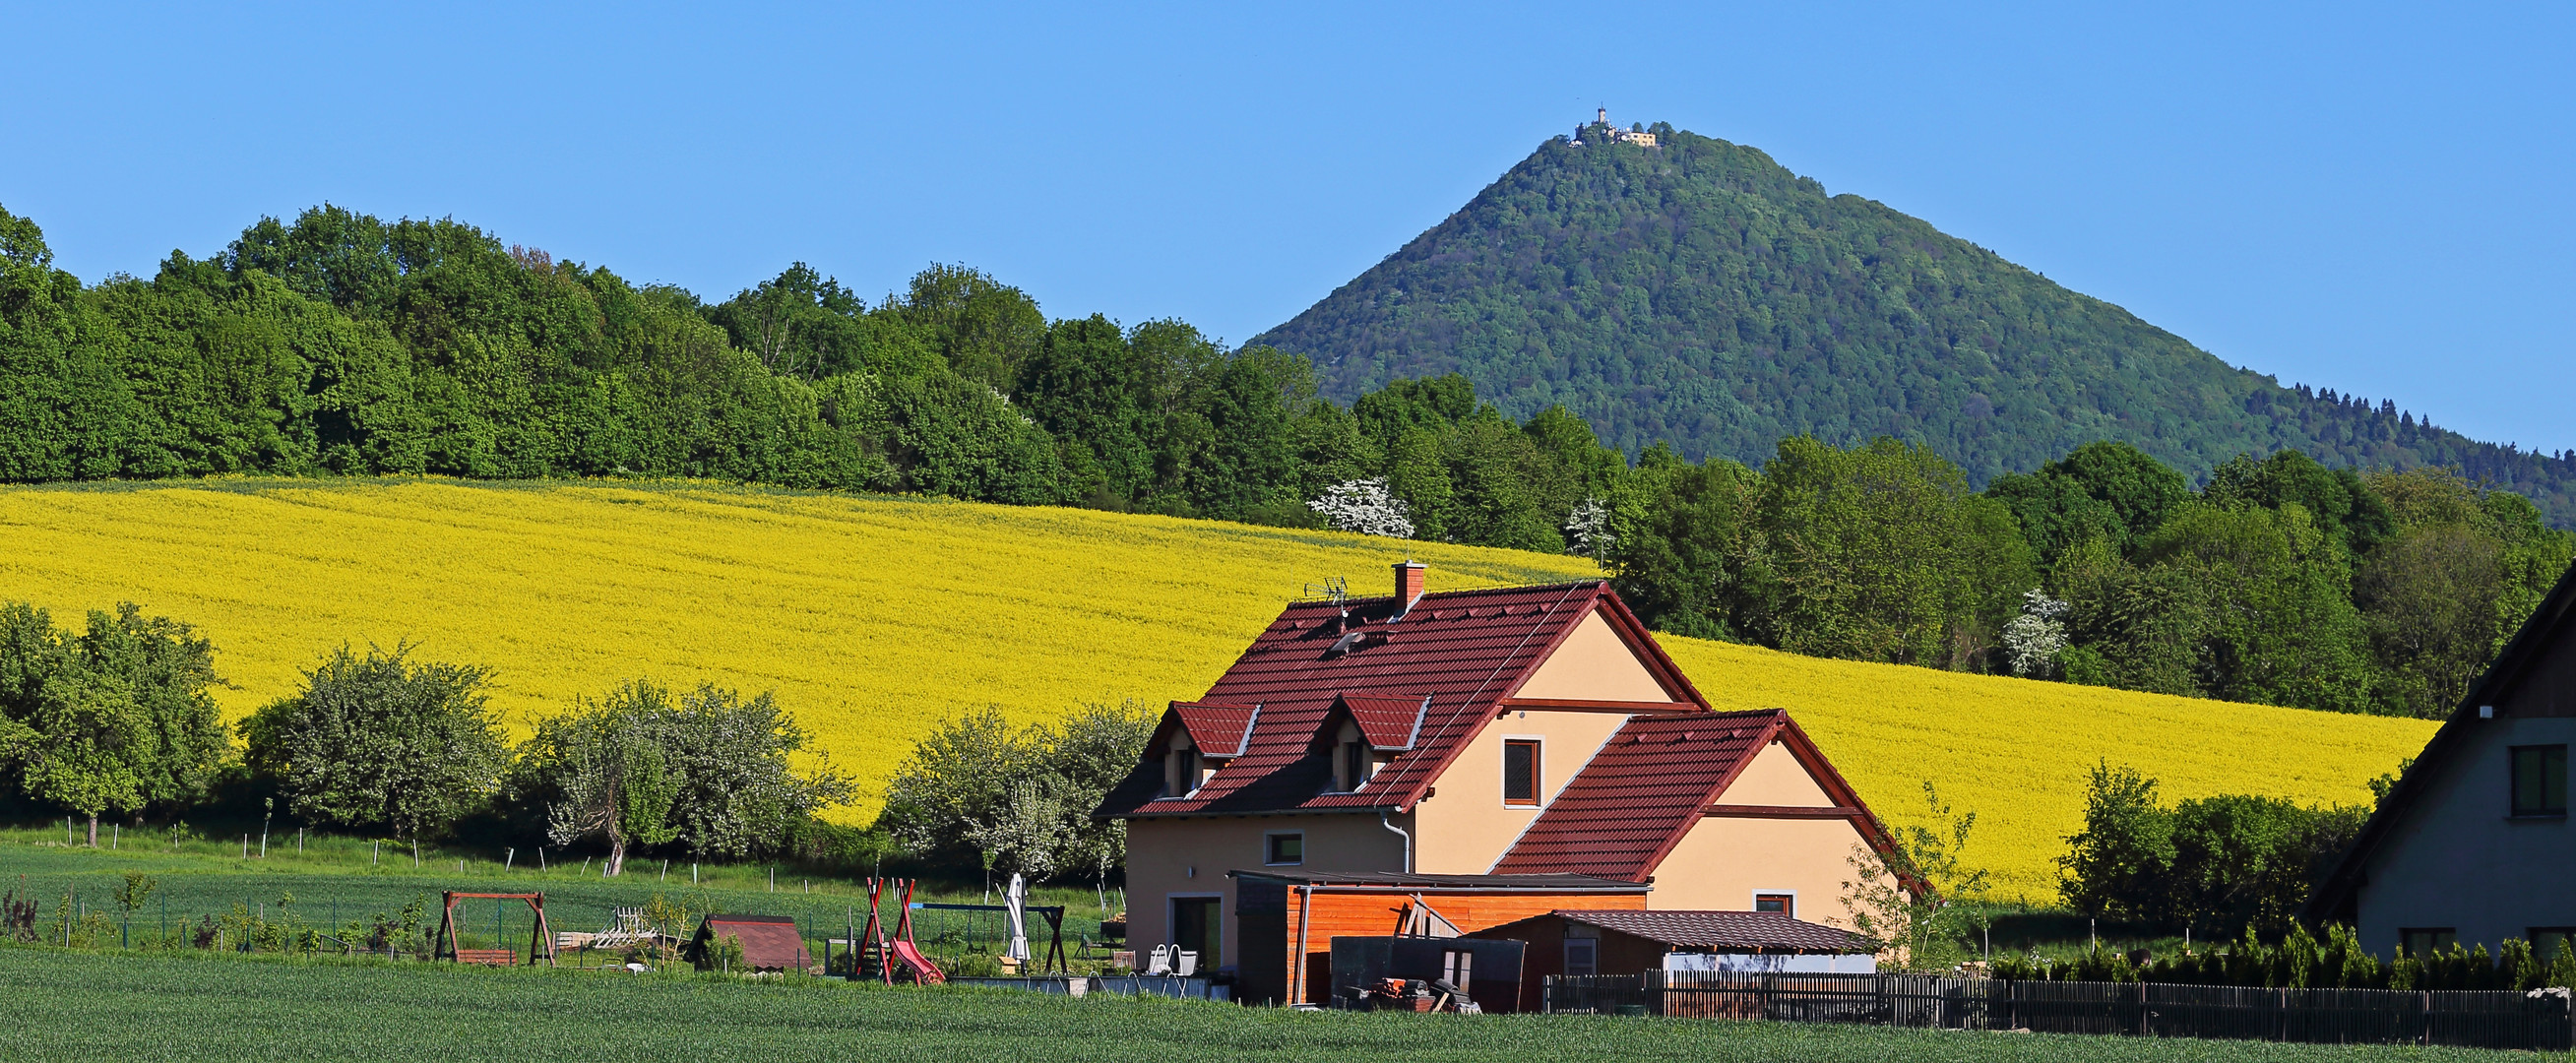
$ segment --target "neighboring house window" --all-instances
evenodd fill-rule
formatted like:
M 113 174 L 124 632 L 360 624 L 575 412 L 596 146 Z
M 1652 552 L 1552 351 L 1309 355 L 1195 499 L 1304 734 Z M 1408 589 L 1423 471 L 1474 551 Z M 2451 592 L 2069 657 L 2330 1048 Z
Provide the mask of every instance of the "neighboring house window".
M 2567 814 L 2567 745 L 2513 747 L 2510 751 L 2511 763 L 2512 816 L 2563 816 Z
M 1597 973 L 1597 939 L 1569 938 L 1565 940 L 1565 973 L 1570 976 L 1591 976 Z
M 1505 740 L 1503 752 L 1503 800 L 1506 805 L 1521 806 L 1535 806 L 1540 803 L 1541 769 L 1540 741 L 1534 740 Z
M 2526 940 L 2531 944 L 2534 956 L 2544 963 L 2555 962 L 2576 940 L 2576 927 L 2535 927 L 2527 929 Z
M 1166 781 L 1164 797 L 1183 797 L 1197 789 L 1202 778 L 1200 754 L 1184 735 L 1175 738 L 1174 745 L 1166 758 Z
M 1794 893 L 1774 892 L 1772 893 L 1755 893 L 1754 898 L 1754 911 L 1765 913 L 1777 913 L 1795 919 L 1795 897 Z
M 1269 865 L 1300 865 L 1303 861 L 1303 832 L 1273 833 L 1266 835 L 1265 848 L 1265 863 Z
M 2432 956 L 2448 949 L 2456 944 L 2456 928 L 2438 928 L 2406 928 L 2400 930 L 2400 941 L 2408 956 L 2420 959 Z

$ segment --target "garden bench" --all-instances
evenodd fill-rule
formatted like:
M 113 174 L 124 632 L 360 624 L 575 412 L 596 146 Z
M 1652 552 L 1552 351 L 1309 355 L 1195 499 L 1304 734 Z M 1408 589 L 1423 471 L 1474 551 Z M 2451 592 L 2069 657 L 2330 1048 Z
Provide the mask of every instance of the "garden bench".
M 516 950 L 509 948 L 460 948 L 455 950 L 455 962 L 500 966 L 513 966 L 519 962 Z

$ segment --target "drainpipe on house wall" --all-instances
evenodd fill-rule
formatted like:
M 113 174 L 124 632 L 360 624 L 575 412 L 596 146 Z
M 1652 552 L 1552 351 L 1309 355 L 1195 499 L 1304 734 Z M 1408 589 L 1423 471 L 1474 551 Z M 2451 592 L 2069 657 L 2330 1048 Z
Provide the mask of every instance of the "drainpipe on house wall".
M 1413 860 L 1413 842 L 1409 832 L 1392 824 L 1387 811 L 1380 810 L 1381 826 L 1403 838 L 1403 873 L 1410 874 L 1414 873 Z

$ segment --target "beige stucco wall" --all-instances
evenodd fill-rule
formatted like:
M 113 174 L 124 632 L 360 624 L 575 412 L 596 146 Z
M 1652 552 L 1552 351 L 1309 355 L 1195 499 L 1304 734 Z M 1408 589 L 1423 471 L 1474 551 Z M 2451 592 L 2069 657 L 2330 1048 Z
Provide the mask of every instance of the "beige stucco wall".
M 1664 689 L 1597 610 L 1586 616 L 1513 696 L 1527 698 L 1658 702 L 1680 700 L 1680 694 Z
M 1842 886 L 1854 873 L 1847 859 L 1866 840 L 1849 820 L 1711 817 L 1701 819 L 1657 868 L 1647 906 L 1664 910 L 1751 910 L 1755 892 L 1794 892 L 1797 919 L 1844 927 L 1851 926 Z
M 1806 769 L 1782 743 L 1774 741 L 1765 748 L 1713 802 L 1718 804 L 1802 807 L 1832 807 L 1834 803 Z
M 1401 871 L 1403 840 L 1382 827 L 1374 814 L 1314 815 L 1130 820 L 1128 826 L 1127 892 L 1131 945 L 1141 952 L 1172 941 L 1169 899 L 1175 896 L 1213 895 L 1222 897 L 1223 958 L 1206 966 L 1235 963 L 1238 941 L 1234 883 L 1226 871 L 1264 869 L 1265 834 L 1297 830 L 1305 833 L 1304 869 Z M 1395 826 L 1411 829 L 1410 816 L 1394 816 Z
M 1428 873 L 1485 874 L 1535 818 L 1629 717 L 1619 713 L 1546 710 L 1513 710 L 1490 722 L 1463 750 L 1440 777 L 1431 796 L 1418 803 L 1415 814 L 1422 825 L 1415 870 Z M 1540 802 L 1539 806 L 1505 806 L 1502 797 L 1502 753 L 1506 739 L 1540 739 Z

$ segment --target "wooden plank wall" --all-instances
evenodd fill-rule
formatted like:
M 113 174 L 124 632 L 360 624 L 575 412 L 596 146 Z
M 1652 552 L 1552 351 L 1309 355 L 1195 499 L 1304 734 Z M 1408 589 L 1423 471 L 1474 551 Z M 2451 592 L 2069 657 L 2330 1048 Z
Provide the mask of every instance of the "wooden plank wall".
M 1301 950 L 1306 955 L 1305 990 L 1290 1002 L 1325 1002 L 1330 994 L 1330 939 L 1335 936 L 1384 936 L 1396 933 L 1411 898 L 1402 894 L 1317 892 L 1312 897 L 1311 924 L 1305 930 L 1302 943 L 1294 939 L 1304 898 L 1301 887 L 1288 888 L 1285 934 L 1292 936 L 1285 951 L 1290 969 L 1280 972 L 1280 984 L 1293 984 L 1295 959 Z M 1501 892 L 1489 894 L 1424 893 L 1423 902 L 1466 933 L 1560 909 L 1644 910 L 1647 906 L 1645 894 L 1540 894 Z

